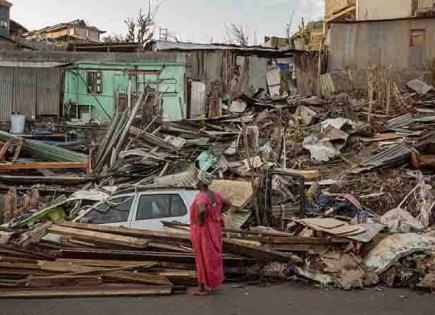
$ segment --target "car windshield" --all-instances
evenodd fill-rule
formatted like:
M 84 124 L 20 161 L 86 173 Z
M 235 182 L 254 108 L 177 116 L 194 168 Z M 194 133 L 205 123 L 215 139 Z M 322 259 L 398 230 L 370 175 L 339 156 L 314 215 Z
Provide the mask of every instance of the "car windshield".
M 129 196 L 125 197 L 121 197 L 110 199 L 95 207 L 95 209 L 91 211 L 82 218 L 80 222 L 86 223 L 101 224 L 114 223 L 127 222 L 128 220 L 129 214 L 133 200 L 133 196 Z

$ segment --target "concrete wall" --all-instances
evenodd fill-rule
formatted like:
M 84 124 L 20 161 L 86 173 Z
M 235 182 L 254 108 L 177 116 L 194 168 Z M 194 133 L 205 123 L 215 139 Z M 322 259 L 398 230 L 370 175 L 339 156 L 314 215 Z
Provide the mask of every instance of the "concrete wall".
M 412 16 L 412 4 L 413 0 L 357 0 L 357 20 L 368 20 L 391 19 L 404 18 Z
M 403 72 L 410 71 L 423 71 L 432 69 L 432 65 L 435 61 L 435 19 L 431 18 L 423 19 L 412 19 L 389 21 L 359 22 L 351 23 L 332 23 L 328 36 L 329 50 L 329 71 L 342 71 L 348 69 L 367 69 L 373 66 L 381 67 Z M 411 38 L 416 31 L 420 38 L 414 38 L 415 45 L 411 48 Z

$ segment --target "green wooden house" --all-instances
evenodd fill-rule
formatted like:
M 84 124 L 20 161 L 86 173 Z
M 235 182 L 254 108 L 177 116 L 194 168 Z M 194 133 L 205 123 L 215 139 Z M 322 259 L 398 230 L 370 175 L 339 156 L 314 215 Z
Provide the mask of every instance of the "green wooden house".
M 176 121 L 186 118 L 185 81 L 185 64 L 175 62 L 171 63 L 149 60 L 151 61 L 77 61 L 70 67 L 66 69 L 64 87 L 64 112 L 70 117 L 86 120 L 94 119 L 106 122 L 111 120 L 116 111 L 124 111 L 128 105 L 129 95 L 131 95 L 131 102 L 134 106 L 134 100 L 146 86 L 157 93 L 160 98 L 160 109 L 163 113 L 163 119 L 167 121 Z

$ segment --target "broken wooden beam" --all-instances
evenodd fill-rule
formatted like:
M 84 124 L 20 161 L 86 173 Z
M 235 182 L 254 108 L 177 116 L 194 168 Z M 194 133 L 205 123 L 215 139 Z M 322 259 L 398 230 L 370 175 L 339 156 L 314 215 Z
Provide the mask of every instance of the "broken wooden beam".
M 71 236 L 80 240 L 86 241 L 97 242 L 106 244 L 117 245 L 133 248 L 137 248 L 144 249 L 147 247 L 148 241 L 144 239 L 141 239 L 132 237 L 116 235 L 107 233 L 96 232 L 77 229 L 54 225 L 48 229 L 48 232 L 55 234 L 67 236 Z
M 25 163 L 3 164 L 5 163 L 0 164 L 0 171 L 10 171 L 27 170 L 50 169 L 83 169 L 87 170 L 89 168 L 89 164 L 86 160 L 85 162 L 29 162 Z

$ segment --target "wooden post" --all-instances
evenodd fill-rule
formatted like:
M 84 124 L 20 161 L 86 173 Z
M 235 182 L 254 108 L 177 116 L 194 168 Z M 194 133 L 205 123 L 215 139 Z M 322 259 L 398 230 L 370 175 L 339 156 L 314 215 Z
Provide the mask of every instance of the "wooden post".
M 387 83 L 386 98 L 386 115 L 388 116 L 390 112 L 391 100 L 391 87 L 392 83 L 390 78 Z
M 368 89 L 369 97 L 369 102 L 368 119 L 367 123 L 371 124 L 372 120 L 373 105 L 374 99 L 374 94 L 373 83 L 371 82 L 369 82 L 369 91 Z

